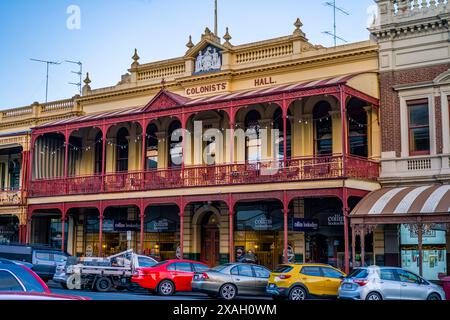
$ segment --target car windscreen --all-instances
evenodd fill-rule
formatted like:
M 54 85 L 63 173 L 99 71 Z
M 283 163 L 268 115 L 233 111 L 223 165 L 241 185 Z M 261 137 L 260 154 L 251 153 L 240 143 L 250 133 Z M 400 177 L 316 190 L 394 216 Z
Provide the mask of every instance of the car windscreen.
M 293 268 L 292 266 L 284 265 L 280 265 L 278 266 L 274 269 L 274 273 L 286 273 L 290 272 Z
M 368 274 L 369 274 L 367 269 L 355 269 L 346 277 L 348 278 L 352 278 L 363 279 L 367 278 Z

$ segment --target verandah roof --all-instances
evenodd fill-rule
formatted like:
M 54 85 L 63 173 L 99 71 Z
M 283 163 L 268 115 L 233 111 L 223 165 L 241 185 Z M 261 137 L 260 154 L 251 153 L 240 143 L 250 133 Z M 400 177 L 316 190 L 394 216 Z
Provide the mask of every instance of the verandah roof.
M 360 218 L 366 221 L 373 220 L 380 222 L 399 221 L 395 218 L 406 218 L 410 217 L 413 222 L 417 221 L 417 218 L 425 219 L 431 216 L 435 217 L 440 215 L 444 216 L 446 221 L 450 216 L 450 185 L 423 185 L 425 186 L 385 188 L 372 192 L 359 202 L 349 217 L 354 220 Z
M 191 107 L 206 104 L 210 104 L 222 102 L 233 101 L 255 97 L 261 97 L 271 95 L 305 90 L 322 88 L 346 84 L 350 80 L 361 74 L 353 74 L 304 82 L 277 86 L 268 88 L 256 89 L 230 93 L 226 93 L 210 96 L 191 99 L 171 92 L 165 91 L 165 93 L 177 103 L 179 107 Z M 34 128 L 37 129 L 84 122 L 88 121 L 105 119 L 123 116 L 127 116 L 136 115 L 145 111 L 148 105 L 105 112 L 74 117 L 47 123 L 43 125 Z

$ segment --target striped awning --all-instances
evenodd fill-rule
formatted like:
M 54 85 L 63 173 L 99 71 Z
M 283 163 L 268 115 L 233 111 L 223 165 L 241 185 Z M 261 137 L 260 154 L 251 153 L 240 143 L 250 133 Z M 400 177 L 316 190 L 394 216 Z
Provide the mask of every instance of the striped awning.
M 199 105 L 216 103 L 261 96 L 284 93 L 294 91 L 306 90 L 314 88 L 318 88 L 336 85 L 344 84 L 359 75 L 359 73 L 345 75 L 334 77 L 324 78 L 311 81 L 299 82 L 266 88 L 247 90 L 231 93 L 216 94 L 211 96 L 195 98 L 189 98 L 170 92 L 166 93 L 181 106 L 191 107 Z M 144 112 L 146 105 L 129 108 L 123 108 L 118 110 L 91 114 L 64 119 L 46 123 L 34 128 L 43 128 L 51 126 L 56 126 L 102 119 L 138 114 Z
M 425 185 L 427 186 L 413 187 L 383 188 L 373 192 L 366 196 L 355 208 L 350 215 L 351 218 L 362 217 L 391 216 L 403 215 L 432 214 L 444 214 L 450 212 L 450 185 Z

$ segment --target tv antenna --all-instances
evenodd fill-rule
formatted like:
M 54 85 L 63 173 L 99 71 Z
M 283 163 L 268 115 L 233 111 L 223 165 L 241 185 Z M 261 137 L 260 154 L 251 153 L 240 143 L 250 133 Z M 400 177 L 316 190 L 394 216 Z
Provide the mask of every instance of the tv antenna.
M 329 31 L 325 31 L 322 33 L 333 37 L 334 41 L 334 45 L 336 48 L 337 44 L 338 39 L 345 43 L 349 42 L 343 38 L 337 35 L 337 11 L 347 16 L 351 14 L 349 13 L 342 8 L 337 6 L 336 4 L 336 0 L 332 0 L 334 1 L 328 1 L 324 3 L 324 6 L 331 7 L 333 10 L 333 32 Z
M 78 88 L 80 96 L 82 93 L 82 74 L 83 69 L 82 66 L 82 62 L 78 61 L 65 60 L 65 62 L 78 65 L 79 67 L 79 71 L 71 71 L 71 73 L 78 75 L 79 79 L 79 83 L 69 82 L 69 84 L 79 87 Z
M 49 77 L 49 66 L 52 65 L 59 65 L 62 63 L 60 62 L 49 61 L 36 59 L 31 58 L 30 60 L 35 62 L 46 63 L 46 96 L 45 101 L 47 104 L 48 100 L 48 95 Z
M 217 38 L 218 35 L 218 5 L 217 0 L 215 0 L 215 4 L 214 17 L 214 33 Z

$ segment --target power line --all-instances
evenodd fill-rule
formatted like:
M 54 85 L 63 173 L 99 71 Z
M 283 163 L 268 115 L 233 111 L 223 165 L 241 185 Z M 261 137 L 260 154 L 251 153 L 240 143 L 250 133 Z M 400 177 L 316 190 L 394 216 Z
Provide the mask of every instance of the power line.
M 333 37 L 334 41 L 334 45 L 336 48 L 337 44 L 338 39 L 346 43 L 348 42 L 343 38 L 337 35 L 337 11 L 347 16 L 351 14 L 349 13 L 342 8 L 337 6 L 336 4 L 336 0 L 332 0 L 334 1 L 329 1 L 324 3 L 324 6 L 331 7 L 333 10 L 333 32 L 329 31 L 324 31 L 323 34 L 329 35 Z
M 59 65 L 62 63 L 60 62 L 49 61 L 36 59 L 31 58 L 30 60 L 35 62 L 46 63 L 46 94 L 45 101 L 47 104 L 48 100 L 48 96 L 49 78 L 49 66 L 52 65 Z

